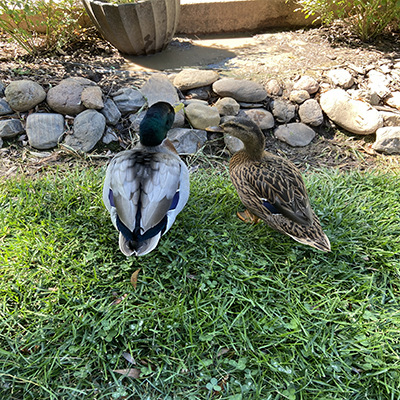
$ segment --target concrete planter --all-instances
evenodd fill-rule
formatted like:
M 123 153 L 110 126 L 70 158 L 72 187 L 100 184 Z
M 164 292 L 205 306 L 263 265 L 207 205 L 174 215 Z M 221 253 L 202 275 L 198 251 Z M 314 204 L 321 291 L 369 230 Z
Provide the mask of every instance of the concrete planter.
M 160 52 L 166 48 L 172 39 L 174 35 L 178 25 L 180 14 L 180 0 L 146 0 L 135 3 L 117 4 L 113 4 L 102 1 L 94 0 L 81 0 L 87 13 L 104 38 L 123 53 L 133 55 L 148 55 Z

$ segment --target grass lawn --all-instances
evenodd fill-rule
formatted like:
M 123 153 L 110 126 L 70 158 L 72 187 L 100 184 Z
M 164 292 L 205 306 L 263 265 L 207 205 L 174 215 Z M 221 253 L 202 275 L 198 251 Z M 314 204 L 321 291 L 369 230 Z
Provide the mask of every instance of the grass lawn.
M 127 258 L 119 252 L 117 235 L 102 203 L 101 190 L 104 169 L 83 168 L 70 171 L 50 170 L 34 178 L 2 179 L 0 190 L 0 399 L 133 399 L 137 400 L 208 399 L 244 400 L 257 399 L 344 399 L 400 399 L 400 175 L 393 173 L 340 173 L 336 171 L 315 171 L 305 177 L 313 206 L 331 242 L 333 252 L 326 254 L 300 244 L 260 224 L 253 226 L 240 223 L 235 214 L 241 206 L 225 169 L 194 172 L 191 177 L 191 198 L 172 229 L 162 240 L 157 250 L 141 258 Z M 130 276 L 140 268 L 136 283 Z

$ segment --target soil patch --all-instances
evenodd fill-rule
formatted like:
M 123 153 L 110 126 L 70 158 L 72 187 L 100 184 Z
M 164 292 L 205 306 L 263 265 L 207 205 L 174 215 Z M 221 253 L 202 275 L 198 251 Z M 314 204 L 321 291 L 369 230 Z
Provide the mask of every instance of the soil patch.
M 127 86 L 141 87 L 151 74 L 163 70 L 172 72 L 184 67 L 196 67 L 216 70 L 222 76 L 231 76 L 265 82 L 273 78 L 286 82 L 305 74 L 314 76 L 321 82 L 326 81 L 325 71 L 336 67 L 363 68 L 377 68 L 381 65 L 400 62 L 400 33 L 393 32 L 372 43 L 362 43 L 343 26 L 333 25 L 328 27 L 291 31 L 269 32 L 252 36 L 207 38 L 175 38 L 165 54 L 133 58 L 124 56 L 99 36 L 94 28 L 89 29 L 73 44 L 53 54 L 36 57 L 25 54 L 17 45 L 8 42 L 5 34 L 0 35 L 0 79 L 6 84 L 13 80 L 25 78 L 35 80 L 47 90 L 63 79 L 74 76 L 86 77 L 96 82 L 106 94 Z M 319 128 L 316 139 L 306 148 L 293 148 L 273 138 L 272 133 L 267 134 L 267 147 L 271 152 L 288 158 L 293 161 L 302 169 L 328 167 L 343 169 L 399 168 L 399 157 L 379 155 L 370 148 L 375 139 L 374 135 L 359 138 L 325 125 Z M 3 160 L 0 175 L 9 174 L 17 167 L 23 166 L 29 174 L 55 163 L 73 163 L 74 156 L 64 150 L 40 157 L 20 140 L 5 142 L 0 153 Z M 215 140 L 204 150 L 211 160 L 226 161 L 229 156 L 221 140 Z M 93 154 L 88 156 L 92 163 L 104 163 L 112 154 L 109 148 L 98 147 Z M 178 66 L 162 64 L 157 59 L 171 58 L 171 54 L 179 54 L 184 61 Z M 204 49 L 201 57 L 190 56 L 190 52 L 201 48 L 212 49 L 211 57 Z M 121 131 L 121 144 L 126 147 L 126 129 L 126 125 Z M 392 82 L 392 90 L 400 91 L 400 82 Z M 148 65 L 157 60 L 157 70 Z M 120 147 L 113 152 L 124 149 Z

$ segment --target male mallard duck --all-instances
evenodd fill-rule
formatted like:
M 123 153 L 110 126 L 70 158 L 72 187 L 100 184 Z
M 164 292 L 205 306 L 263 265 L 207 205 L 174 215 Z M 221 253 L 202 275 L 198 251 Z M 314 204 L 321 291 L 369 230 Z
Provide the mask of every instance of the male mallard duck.
M 244 149 L 237 152 L 232 156 L 229 167 L 231 179 L 243 204 L 248 209 L 243 213 L 237 213 L 241 219 L 257 223 L 260 218 L 272 228 L 291 237 L 298 242 L 311 246 L 322 251 L 330 251 L 330 244 L 329 240 L 321 228 L 320 221 L 311 208 L 306 188 L 300 172 L 293 163 L 289 161 L 265 151 L 265 138 L 260 128 L 248 118 L 235 118 L 223 123 L 220 127 L 225 133 L 239 138 L 244 144 Z
M 132 150 L 122 151 L 113 158 L 107 169 L 103 190 L 103 202 L 110 213 L 113 224 L 119 232 L 119 245 L 121 252 L 127 256 L 135 255 L 140 256 L 150 253 L 157 245 L 160 239 L 171 227 L 176 217 L 185 205 L 189 197 L 189 173 L 187 167 L 180 158 L 173 145 L 166 136 L 174 121 L 175 113 L 182 105 L 178 106 L 174 109 L 169 103 L 159 102 L 150 107 L 140 125 L 139 132 L 140 143 Z

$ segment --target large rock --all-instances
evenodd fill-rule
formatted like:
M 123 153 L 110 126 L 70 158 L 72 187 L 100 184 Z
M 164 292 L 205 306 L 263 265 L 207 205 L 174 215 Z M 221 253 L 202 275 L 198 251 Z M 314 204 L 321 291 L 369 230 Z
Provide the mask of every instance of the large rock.
M 229 97 L 219 98 L 218 100 L 215 104 L 215 106 L 218 110 L 220 115 L 222 116 L 231 115 L 233 116 L 237 115 L 240 109 L 240 106 L 235 99 Z
M 217 81 L 219 77 L 218 73 L 210 70 L 184 69 L 179 73 L 175 76 L 173 84 L 179 89 L 183 91 L 197 88 L 210 85 Z
M 385 127 L 377 130 L 376 135 L 376 140 L 372 146 L 374 150 L 388 154 L 400 154 L 400 127 Z
M 265 100 L 267 97 L 267 92 L 261 84 L 256 82 L 245 80 L 230 78 L 225 78 L 215 82 L 212 86 L 214 92 L 222 97 L 231 97 L 240 102 L 259 102 Z
M 145 105 L 146 101 L 143 95 L 139 90 L 131 88 L 122 88 L 116 92 L 113 96 L 113 100 L 119 110 L 123 114 L 128 114 L 126 113 L 136 112 Z
M 286 125 L 282 125 L 277 128 L 274 133 L 276 138 L 282 141 L 287 143 L 292 146 L 297 147 L 301 147 L 306 146 L 315 138 L 315 133 L 313 129 L 302 123 L 291 123 Z
M 199 129 L 205 129 L 210 126 L 214 126 L 220 124 L 220 116 L 217 108 L 206 105 L 199 103 L 190 103 L 186 108 L 186 115 L 190 123 L 194 128 Z
M 5 96 L 8 103 L 11 108 L 16 111 L 22 112 L 27 111 L 31 109 L 40 103 L 46 98 L 46 94 L 44 90 L 38 83 L 28 80 L 20 80 L 18 81 L 13 81 L 6 87 L 5 92 Z
M 327 75 L 331 80 L 333 84 L 340 87 L 345 89 L 349 88 L 354 84 L 354 80 L 351 74 L 347 70 L 340 68 L 339 69 L 335 69 L 328 71 Z
M 267 130 L 273 128 L 275 125 L 275 121 L 273 115 L 269 112 L 265 110 L 260 108 L 261 109 L 254 109 L 244 110 L 244 113 L 263 130 Z
M 86 108 L 91 109 L 101 110 L 104 106 L 104 104 L 102 98 L 102 92 L 99 86 L 89 86 L 84 88 L 81 95 L 81 100 L 83 104 Z
M 86 87 L 95 85 L 95 83 L 85 78 L 78 77 L 76 78 L 68 78 L 63 80 L 57 85 L 49 89 L 47 96 L 47 102 L 51 109 L 61 114 L 74 116 L 86 109 L 82 101 L 82 92 Z
M 72 135 L 67 135 L 65 139 L 65 144 L 71 147 L 75 150 L 85 152 L 89 152 L 102 137 L 105 130 L 106 122 L 104 115 L 93 109 L 88 109 L 78 115 L 74 120 L 73 133 Z
M 192 129 L 176 128 L 172 128 L 168 133 L 168 137 L 171 141 L 179 154 L 194 154 L 203 147 L 207 139 L 207 133 L 203 130 Z
M 49 149 L 57 146 L 60 138 L 64 132 L 64 118 L 62 114 L 46 113 L 34 113 L 28 116 L 26 124 L 26 131 L 30 145 L 37 149 Z
M 319 89 L 319 83 L 312 77 L 308 76 L 304 75 L 306 76 L 302 76 L 295 84 L 294 83 L 293 90 L 305 90 L 310 94 L 316 93 Z
M 20 120 L 16 119 L 7 119 L 9 120 L 0 121 L 0 137 L 9 138 L 14 137 L 24 132 L 24 129 Z
M 279 122 L 283 123 L 287 123 L 292 120 L 295 116 L 296 112 L 296 107 L 292 104 L 279 99 L 272 101 L 272 113 L 277 120 Z
M 314 126 L 318 126 L 322 124 L 323 120 L 323 114 L 320 106 L 318 102 L 313 99 L 309 99 L 302 104 L 299 108 L 299 114 L 301 122 L 310 125 Z
M 334 89 L 321 94 L 320 103 L 322 109 L 332 121 L 349 132 L 361 135 L 368 135 L 376 132 L 378 128 L 383 127 L 383 119 L 379 112 L 367 103 L 353 99 L 342 89 Z

